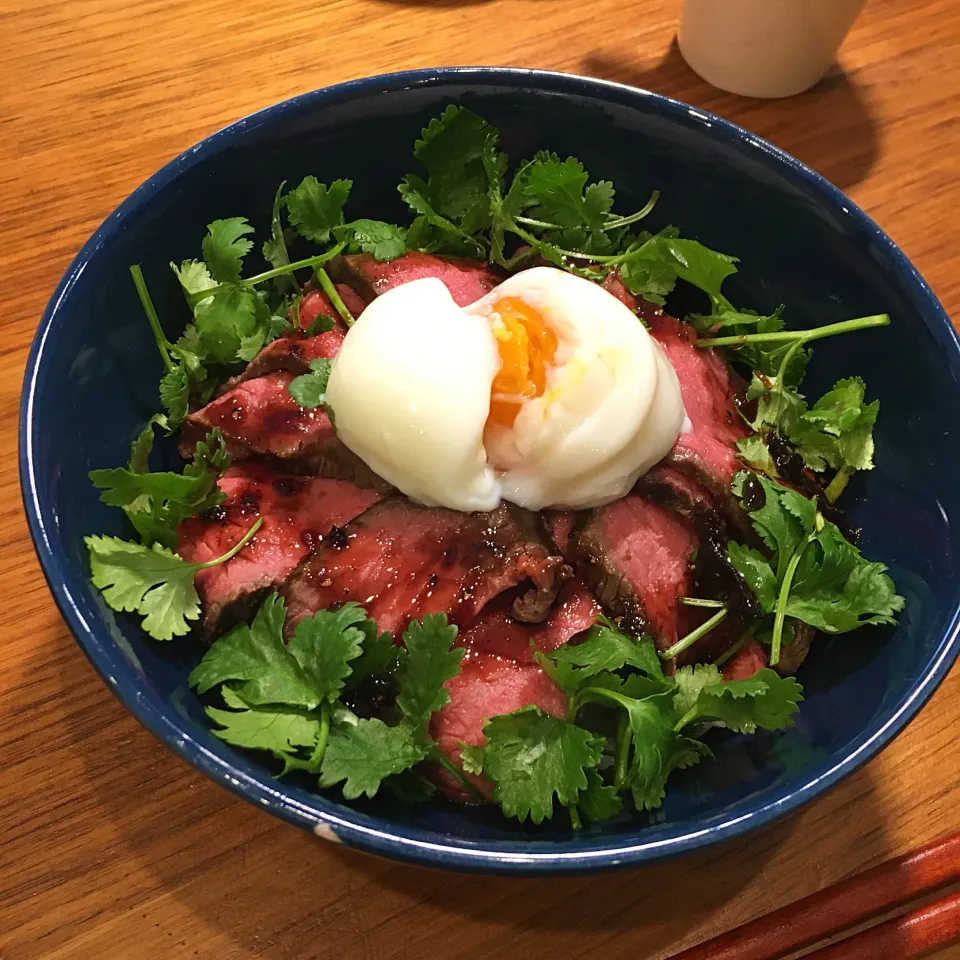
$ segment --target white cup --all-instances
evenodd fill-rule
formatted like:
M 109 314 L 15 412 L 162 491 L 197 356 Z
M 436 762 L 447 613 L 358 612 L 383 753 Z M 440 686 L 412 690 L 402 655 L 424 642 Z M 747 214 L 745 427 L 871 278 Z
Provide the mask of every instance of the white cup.
M 681 52 L 688 65 L 707 82 L 721 89 L 745 96 L 764 98 L 786 97 L 802 92 L 815 84 L 829 68 L 844 38 L 864 4 L 865 0 L 684 0 L 678 40 Z

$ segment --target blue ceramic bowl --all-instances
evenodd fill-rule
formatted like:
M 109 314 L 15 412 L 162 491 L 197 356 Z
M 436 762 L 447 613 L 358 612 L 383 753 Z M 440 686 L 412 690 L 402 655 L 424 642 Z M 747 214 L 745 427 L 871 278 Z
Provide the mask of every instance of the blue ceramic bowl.
M 892 241 L 844 195 L 799 162 L 732 124 L 649 92 L 583 78 L 530 71 L 486 68 L 418 71 L 356 81 L 303 95 L 239 121 L 175 159 L 131 195 L 100 227 L 71 264 L 42 317 L 27 366 L 20 425 L 20 474 L 30 530 L 53 595 L 82 648 L 113 692 L 146 727 L 198 770 L 265 810 L 318 835 L 392 857 L 460 869 L 549 874 L 637 864 L 743 836 L 806 803 L 864 764 L 896 736 L 929 698 L 958 654 L 960 532 L 958 339 L 938 300 Z M 126 461 L 129 442 L 158 404 L 159 359 L 128 274 L 130 263 L 141 262 L 162 318 L 182 317 L 183 306 L 167 263 L 196 255 L 208 221 L 243 214 L 264 231 L 276 185 L 311 175 L 354 178 L 353 210 L 390 221 L 405 216 L 394 187 L 411 163 L 411 146 L 422 125 L 451 101 L 468 104 L 500 127 L 512 158 L 545 148 L 580 157 L 594 176 L 615 181 L 622 210 L 638 209 L 655 186 L 663 192 L 651 228 L 671 223 L 710 246 L 742 258 L 741 271 L 730 284 L 732 300 L 767 311 L 784 301 L 792 325 L 819 325 L 861 315 L 890 312 L 894 325 L 818 345 L 808 384 L 816 396 L 840 376 L 862 375 L 883 407 L 877 431 L 877 468 L 848 493 L 866 554 L 887 563 L 908 604 L 897 628 L 819 640 L 800 673 L 807 694 L 795 730 L 747 739 L 719 732 L 710 739 L 718 759 L 673 777 L 664 808 L 656 818 L 627 817 L 574 834 L 563 824 L 530 828 L 503 820 L 496 810 L 473 810 L 440 804 L 405 810 L 384 802 L 348 803 L 310 791 L 308 782 L 278 782 L 258 763 L 214 738 L 185 679 L 203 651 L 191 639 L 164 644 L 148 641 L 131 619 L 108 610 L 89 581 L 84 534 L 123 534 L 121 512 L 101 505 L 86 472 Z

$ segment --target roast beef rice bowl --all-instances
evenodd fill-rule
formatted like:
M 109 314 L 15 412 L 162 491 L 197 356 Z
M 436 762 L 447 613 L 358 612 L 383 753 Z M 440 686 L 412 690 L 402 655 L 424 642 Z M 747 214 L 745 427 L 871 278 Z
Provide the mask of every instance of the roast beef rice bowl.
M 493 125 L 453 104 L 425 128 L 413 151 L 416 168 L 398 187 L 411 215 L 401 224 L 354 216 L 350 179 L 280 184 L 265 236 L 239 216 L 215 220 L 199 243 L 201 258 L 170 264 L 186 303 L 183 317 L 158 316 L 138 265 L 130 269 L 164 365 L 159 407 L 134 443 L 128 465 L 90 473 L 103 501 L 126 512 L 131 537 L 87 536 L 93 581 L 111 608 L 136 616 L 157 644 L 179 644 L 192 631 L 210 646 L 189 679 L 218 737 L 287 775 L 351 799 L 386 794 L 392 803 L 490 803 L 520 822 L 562 818 L 576 830 L 607 818 L 654 815 L 676 770 L 709 762 L 717 727 L 744 734 L 789 728 L 804 697 L 794 674 L 819 636 L 892 623 L 904 604 L 883 564 L 864 558 L 841 508 L 849 480 L 874 466 L 873 429 L 880 407 L 861 378 L 843 378 L 821 396 L 803 395 L 804 371 L 816 341 L 890 323 L 886 314 L 791 330 L 790 305 L 763 316 L 723 294 L 738 261 L 682 236 L 683 224 L 647 233 L 643 220 L 671 205 L 654 191 L 641 210 L 614 212 L 615 185 L 592 179 L 579 161 L 544 151 L 526 159 L 505 156 Z M 183 472 L 151 471 L 154 438 L 177 434 Z

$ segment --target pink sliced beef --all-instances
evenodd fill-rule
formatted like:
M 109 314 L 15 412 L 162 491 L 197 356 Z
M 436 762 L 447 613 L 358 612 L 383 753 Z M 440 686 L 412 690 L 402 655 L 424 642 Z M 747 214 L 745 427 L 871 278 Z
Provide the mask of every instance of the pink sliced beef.
M 483 262 L 466 259 L 443 257 L 417 252 L 411 252 L 387 263 L 379 262 L 374 257 L 364 254 L 341 257 L 330 263 L 330 270 L 336 279 L 350 286 L 367 302 L 391 289 L 414 280 L 430 277 L 440 279 L 447 287 L 456 303 L 461 307 L 469 305 L 484 296 L 504 279 Z
M 723 678 L 728 681 L 733 680 L 748 679 L 756 674 L 760 670 L 768 666 L 768 659 L 767 652 L 757 641 L 750 639 L 723 667 Z
M 638 480 L 635 491 L 665 506 L 684 517 L 700 525 L 713 525 L 723 522 L 717 513 L 716 500 L 712 493 L 693 477 L 668 460 L 659 463 Z
M 489 655 L 524 664 L 534 664 L 533 641 L 539 651 L 548 654 L 594 624 L 600 611 L 599 605 L 583 583 L 575 579 L 567 582 L 561 589 L 549 618 L 541 623 L 533 624 L 518 622 L 511 613 L 515 592 L 506 592 L 488 604 L 480 614 L 458 635 L 458 644 L 466 648 L 468 660 Z
M 663 649 L 678 640 L 679 598 L 689 594 L 693 581 L 691 556 L 698 547 L 699 541 L 692 524 L 663 506 L 634 492 L 609 505 L 590 511 L 573 535 L 570 550 L 577 574 L 590 585 L 601 604 L 615 616 L 624 618 L 624 626 L 634 631 L 649 630 Z
M 288 626 L 292 628 L 304 616 L 351 601 L 361 603 L 382 629 L 399 635 L 410 621 L 428 613 L 445 612 L 452 623 L 463 626 L 471 621 L 489 601 L 506 590 L 523 585 L 526 589 L 513 601 L 513 616 L 545 619 L 560 587 L 571 571 L 561 558 L 553 553 L 537 516 L 505 505 L 490 513 L 469 514 L 437 508 L 424 508 L 398 497 L 384 500 L 353 521 L 339 537 L 327 541 L 301 565 L 283 588 L 288 607 Z
M 628 290 L 620 276 L 619 272 L 614 271 L 608 274 L 600 285 L 606 290 L 627 306 L 627 307 L 636 313 L 640 305 L 638 299 Z
M 669 459 L 720 494 L 728 494 L 734 474 L 739 470 L 735 444 L 751 432 L 739 414 L 736 402 L 737 390 L 735 376 L 724 359 L 714 350 L 696 348 L 697 333 L 689 326 L 661 312 L 651 313 L 647 317 L 653 335 L 664 349 L 678 376 L 684 405 L 693 427 L 692 432 L 680 436 Z
M 331 359 L 337 355 L 345 334 L 341 326 L 311 338 L 292 335 L 278 338 L 266 346 L 248 365 L 242 373 L 226 383 L 227 390 L 243 382 L 256 379 L 278 371 L 283 371 L 298 375 L 309 372 L 311 360 L 320 359 Z
M 535 705 L 553 716 L 563 717 L 567 709 L 567 698 L 561 689 L 536 665 L 520 664 L 488 654 L 465 661 L 460 673 L 447 684 L 451 701 L 432 716 L 430 732 L 442 752 L 460 767 L 460 743 L 479 746 L 485 743 L 483 728 L 490 717 L 510 713 L 528 705 Z M 443 792 L 453 799 L 467 801 L 471 799 L 448 773 L 438 769 L 435 776 Z M 492 793 L 492 785 L 486 778 L 466 775 L 488 799 Z
M 351 480 L 362 486 L 384 490 L 387 486 L 338 440 L 327 415 L 322 409 L 309 410 L 299 406 L 287 390 L 296 374 L 279 370 L 260 377 L 240 382 L 199 410 L 188 416 L 181 431 L 180 450 L 185 457 L 191 456 L 196 444 L 212 427 L 220 430 L 235 462 L 250 458 L 266 457 L 279 469 L 319 476 Z
M 577 515 L 575 511 L 567 510 L 560 510 L 556 511 L 543 511 L 543 518 L 554 544 L 563 556 L 567 555 L 570 537 Z
M 214 427 L 221 431 L 233 456 L 238 459 L 254 454 L 270 455 L 282 459 L 294 459 L 303 455 L 304 451 L 337 443 L 328 417 L 322 409 L 310 410 L 300 407 L 289 393 L 288 388 L 295 375 L 288 371 L 276 371 L 269 374 L 242 382 L 188 417 L 181 438 L 181 445 L 192 449 L 197 431 L 203 434 Z
M 203 603 L 202 632 L 211 637 L 250 615 L 264 594 L 282 583 L 305 557 L 324 541 L 334 527 L 338 529 L 376 502 L 380 495 L 342 480 L 311 478 L 274 472 L 262 464 L 248 463 L 232 467 L 218 482 L 227 499 L 209 512 L 180 523 L 177 552 L 190 562 L 204 562 L 223 555 L 244 536 L 259 514 L 265 521 L 252 540 L 235 557 L 225 563 L 199 572 L 195 581 Z

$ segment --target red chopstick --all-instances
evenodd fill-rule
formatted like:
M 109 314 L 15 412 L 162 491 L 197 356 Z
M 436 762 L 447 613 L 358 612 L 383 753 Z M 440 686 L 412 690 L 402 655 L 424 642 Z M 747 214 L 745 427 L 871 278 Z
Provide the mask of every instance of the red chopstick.
M 941 947 L 960 941 L 960 891 L 932 903 L 863 931 L 856 935 L 806 955 L 802 960 L 913 960 Z
M 960 831 L 912 852 L 879 865 L 670 958 L 674 960 L 775 960 L 950 886 L 960 880 Z M 887 960 L 909 960 L 933 948 L 949 944 L 960 937 L 960 894 L 953 895 L 881 924 L 840 943 L 813 953 L 808 960 Z M 860 949 L 858 942 L 866 944 L 866 952 L 852 952 Z

